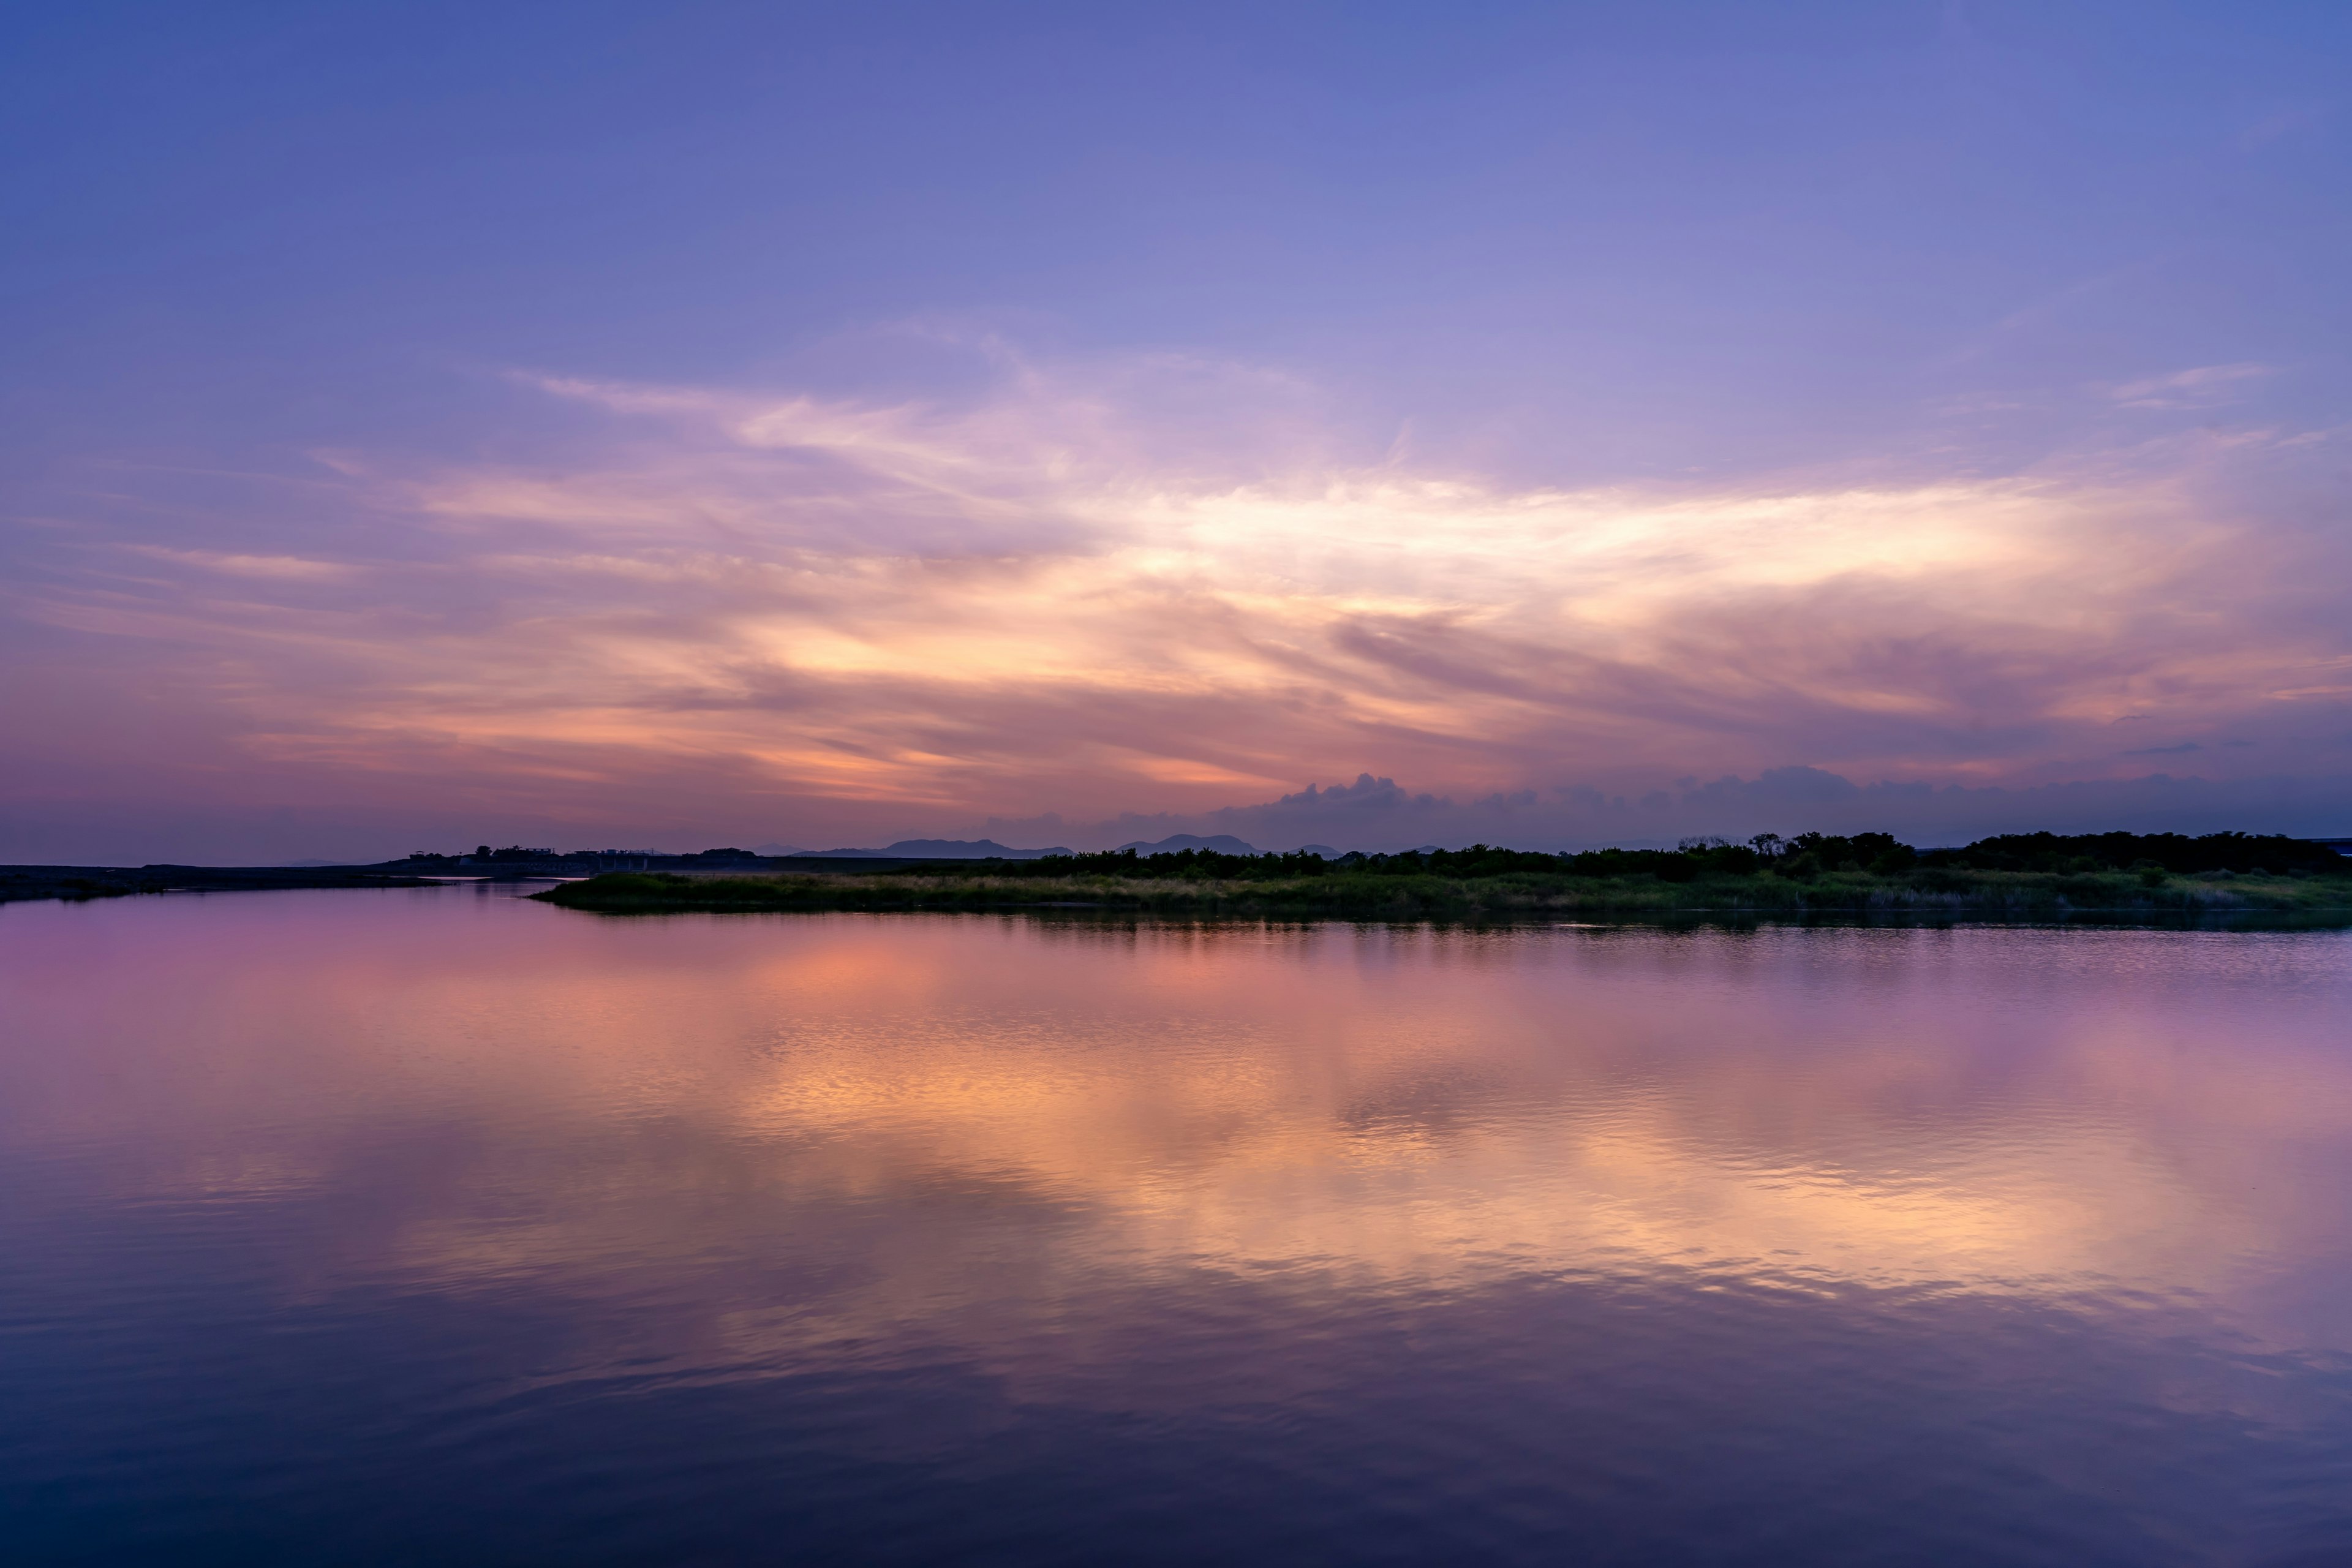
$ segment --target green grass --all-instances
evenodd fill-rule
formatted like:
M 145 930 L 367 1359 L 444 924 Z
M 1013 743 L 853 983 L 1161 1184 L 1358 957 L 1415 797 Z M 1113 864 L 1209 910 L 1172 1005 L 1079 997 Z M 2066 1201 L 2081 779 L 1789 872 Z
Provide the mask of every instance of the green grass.
M 1934 868 L 1884 876 L 1853 869 L 1795 879 L 1766 872 L 1667 881 L 1650 875 L 1601 878 L 1534 870 L 1470 877 L 1341 870 L 1293 878 L 1132 877 L 1081 871 L 1061 876 L 997 875 L 961 869 L 877 875 L 683 876 L 661 873 L 609 873 L 531 895 L 551 904 L 599 912 L 1073 910 L 1184 918 L 1323 919 L 1489 922 L 1558 920 L 1768 919 L 2119 920 L 2160 923 L 2241 921 L 2261 923 L 2352 924 L 2352 879 L 2337 877 L 2252 874 L 2224 879 L 2137 871 L 2035 872 Z

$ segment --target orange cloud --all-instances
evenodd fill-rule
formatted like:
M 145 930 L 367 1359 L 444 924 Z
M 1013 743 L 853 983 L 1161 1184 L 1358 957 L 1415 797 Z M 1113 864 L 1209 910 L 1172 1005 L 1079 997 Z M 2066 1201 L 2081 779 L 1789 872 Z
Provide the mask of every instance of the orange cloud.
M 1028 372 L 971 406 L 890 405 L 541 378 L 531 387 L 604 419 L 602 439 L 562 460 L 383 468 L 338 453 L 339 502 L 368 520 L 355 548 L 331 548 L 310 529 L 271 549 L 78 539 L 70 567 L 16 598 L 27 619 L 86 637 L 180 648 L 215 671 L 202 686 L 235 750 L 287 777 L 349 779 L 362 792 L 422 774 L 460 777 L 485 800 L 531 797 L 556 821 L 679 790 L 834 820 L 954 825 L 985 813 L 1202 809 L 1275 784 L 1351 776 L 1365 763 L 1438 789 L 1481 792 L 1811 764 L 1865 778 L 1979 784 L 2126 776 L 2152 748 L 2240 739 L 2274 769 L 2295 736 L 2325 731 L 2352 696 L 2352 647 L 2311 597 L 2315 549 L 2217 510 L 2189 460 L 1899 482 L 1785 479 L 1719 489 L 1560 489 L 1398 467 L 1294 460 L 1259 441 L 1155 437 L 1147 388 L 1074 384 Z

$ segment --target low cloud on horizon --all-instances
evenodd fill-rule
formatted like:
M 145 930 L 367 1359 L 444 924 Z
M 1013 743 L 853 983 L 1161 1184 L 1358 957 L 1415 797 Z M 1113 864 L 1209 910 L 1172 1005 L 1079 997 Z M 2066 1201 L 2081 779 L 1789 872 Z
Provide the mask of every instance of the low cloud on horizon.
M 2276 830 L 2322 837 L 2345 835 L 2352 778 L 2211 780 L 2168 775 L 2011 787 L 1887 782 L 1862 784 L 1824 770 L 1792 765 L 1751 777 L 1683 778 L 1634 797 L 1587 785 L 1562 785 L 1464 800 L 1407 789 L 1390 778 L 1360 773 L 1352 784 L 1301 790 L 1268 802 L 1221 807 L 1196 815 L 1129 813 L 1098 822 L 1070 825 L 1057 816 L 987 821 L 987 836 L 1022 848 L 1062 842 L 1076 849 L 1096 849 L 1179 834 L 1231 834 L 1263 850 L 1288 850 L 1310 845 L 1372 851 L 1483 843 L 1549 850 L 1665 845 L 1694 835 L 1746 839 L 1759 833 L 1889 831 L 1919 846 L 1954 844 L 2010 831 L 2225 831 L 2260 821 Z

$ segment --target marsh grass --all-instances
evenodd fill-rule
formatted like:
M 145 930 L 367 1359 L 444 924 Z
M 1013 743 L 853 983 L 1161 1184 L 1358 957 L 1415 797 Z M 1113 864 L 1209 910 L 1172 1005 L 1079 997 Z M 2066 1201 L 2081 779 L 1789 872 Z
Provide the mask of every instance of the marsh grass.
M 2171 922 L 2247 917 L 2352 924 L 2352 882 L 2343 879 L 2251 874 L 2223 880 L 2143 870 L 2044 872 L 1933 868 L 1890 875 L 1854 870 L 1826 872 L 1801 880 L 1761 872 L 1668 881 L 1649 874 L 1603 879 L 1531 870 L 1468 877 L 1335 870 L 1296 878 L 1135 877 L 1084 871 L 1049 878 L 962 869 L 876 875 L 687 876 L 664 873 L 615 873 L 560 886 L 531 896 L 564 907 L 612 913 L 684 911 L 1087 910 L 1189 918 L 1303 918 L 1388 921 L 1507 921 L 1591 919 L 1862 919 L 2129 920 Z

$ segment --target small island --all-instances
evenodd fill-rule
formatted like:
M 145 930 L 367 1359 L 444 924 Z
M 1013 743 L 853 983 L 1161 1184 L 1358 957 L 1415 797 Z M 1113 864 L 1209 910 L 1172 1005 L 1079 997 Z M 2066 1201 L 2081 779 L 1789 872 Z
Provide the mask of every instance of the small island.
M 2060 836 L 2045 832 L 1992 837 L 1958 848 L 1916 849 L 1885 834 L 1761 836 L 1744 843 L 1693 838 L 1671 849 L 1601 849 L 1559 855 L 1488 847 L 1349 855 L 1111 852 L 898 865 L 865 872 L 681 870 L 606 872 L 530 895 L 551 904 L 608 914 L 710 911 L 1069 910 L 1173 917 L 1479 921 L 1687 919 L 1983 919 L 2151 922 L 2352 925 L 2352 859 L 2325 842 L 2242 833 Z

